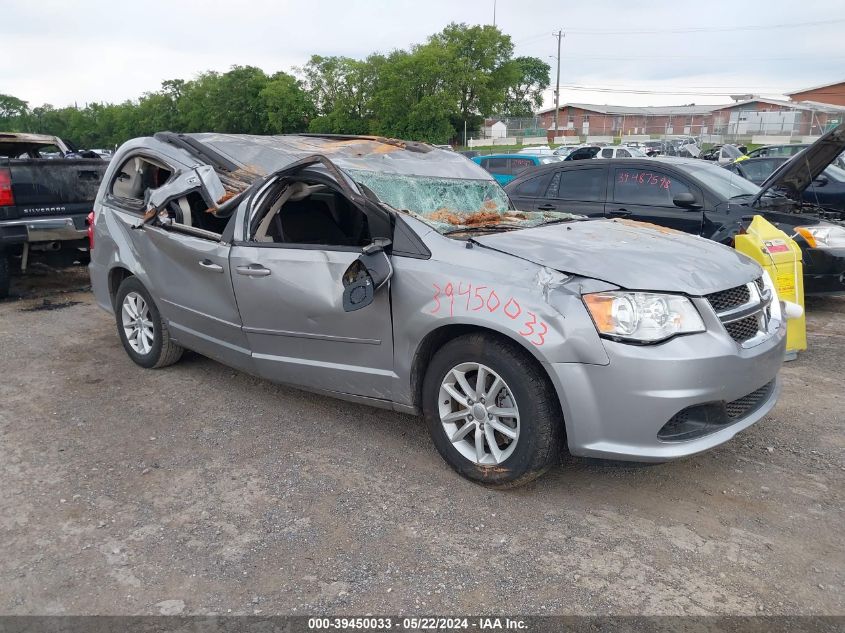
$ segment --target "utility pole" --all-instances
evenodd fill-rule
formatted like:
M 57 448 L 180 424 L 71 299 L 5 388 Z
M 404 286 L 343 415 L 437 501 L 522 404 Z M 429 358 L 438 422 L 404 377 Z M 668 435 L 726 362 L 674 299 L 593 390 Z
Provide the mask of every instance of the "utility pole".
M 555 94 L 555 134 L 553 138 L 556 138 L 559 134 L 559 101 L 560 71 L 560 60 L 561 46 L 562 30 L 560 30 L 556 33 L 557 41 L 557 72 Z
M 493 0 L 493 25 L 495 28 L 496 24 L 496 0 Z

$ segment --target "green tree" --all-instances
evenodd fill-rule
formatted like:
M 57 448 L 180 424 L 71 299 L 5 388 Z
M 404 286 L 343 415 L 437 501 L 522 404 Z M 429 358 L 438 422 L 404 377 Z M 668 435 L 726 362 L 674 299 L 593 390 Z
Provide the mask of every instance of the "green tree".
M 53 133 L 81 147 L 110 147 L 131 138 L 166 130 L 190 132 L 205 131 L 258 134 L 295 132 L 308 129 L 313 132 L 382 135 L 441 143 L 454 139 L 466 124 L 469 131 L 476 130 L 486 116 L 498 113 L 524 117 L 542 104 L 542 92 L 549 84 L 549 67 L 541 60 L 530 57 L 513 58 L 512 40 L 495 27 L 451 24 L 422 44 L 387 54 L 373 54 L 361 60 L 340 56 L 314 56 L 298 71 L 301 81 L 283 71 L 272 75 L 254 66 L 234 66 L 226 72 L 207 71 L 190 80 L 170 79 L 163 81 L 160 89 L 119 104 L 93 103 L 80 107 L 56 108 L 48 104 L 30 109 L 25 101 L 11 95 L 0 95 L 0 129 Z
M 550 66 L 540 59 L 533 57 L 517 57 L 510 62 L 518 71 L 518 80 L 511 83 L 506 93 L 503 113 L 509 116 L 518 117 L 527 117 L 543 105 L 543 91 L 549 86 L 550 80 L 549 76 Z
M 345 57 L 313 55 L 305 66 L 299 69 L 304 78 L 307 89 L 312 99 L 316 113 L 321 116 L 329 114 L 334 110 L 341 92 L 345 91 L 345 85 L 351 66 L 356 60 Z
M 23 119 L 29 115 L 29 108 L 27 102 L 14 96 L 0 93 L 0 129 L 10 129 L 10 126 L 16 126 Z
M 498 28 L 488 25 L 471 26 L 452 23 L 440 33 L 430 37 L 428 43 L 420 47 L 420 51 L 432 48 L 441 49 L 440 61 L 442 70 L 443 88 L 457 97 L 457 114 L 464 119 L 474 115 L 485 115 L 503 107 L 508 87 L 518 80 L 517 69 L 511 62 L 513 47 L 510 36 L 503 34 Z
M 441 143 L 448 141 L 456 133 L 450 119 L 457 107 L 456 94 L 448 92 L 442 68 L 448 60 L 446 51 L 437 47 L 417 47 L 410 52 L 396 51 L 382 59 L 377 86 L 373 96 L 374 117 L 371 128 L 377 134 Z
M 145 93 L 134 106 L 131 116 L 135 127 L 135 136 L 149 135 L 159 131 L 179 129 L 182 123 L 177 100 L 172 93 L 163 91 Z
M 313 132 L 330 133 L 365 134 L 370 130 L 372 114 L 372 96 L 377 76 L 378 63 L 374 57 L 362 61 L 344 57 L 325 57 L 314 55 L 300 71 L 304 76 L 307 89 L 318 116 L 311 121 L 309 129 Z
M 183 107 L 179 109 L 183 115 L 182 122 L 187 131 L 206 131 L 260 134 L 266 132 L 267 118 L 262 109 L 262 101 L 260 94 L 270 79 L 260 68 L 248 66 L 233 66 L 231 70 L 225 73 L 209 72 L 202 74 L 194 80 L 184 84 L 182 93 L 178 100 Z
M 307 129 L 309 119 L 313 116 L 314 106 L 308 94 L 304 91 L 300 82 L 292 76 L 281 71 L 271 77 L 259 94 L 261 101 L 261 106 L 267 117 L 266 126 L 267 132 L 274 134 L 296 132 Z

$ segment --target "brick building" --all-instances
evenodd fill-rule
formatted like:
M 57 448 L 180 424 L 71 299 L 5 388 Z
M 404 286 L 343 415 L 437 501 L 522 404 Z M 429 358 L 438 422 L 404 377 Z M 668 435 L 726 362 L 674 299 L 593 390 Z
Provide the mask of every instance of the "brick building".
M 845 118 L 845 105 L 833 105 L 808 101 L 795 102 L 755 97 L 724 105 L 696 105 L 640 107 L 569 103 L 561 106 L 558 121 L 560 130 L 556 133 L 554 129 L 554 108 L 548 108 L 537 113 L 540 125 L 547 130 L 549 139 L 559 136 L 584 137 L 588 136 L 675 135 L 692 135 L 696 136 L 725 135 L 732 137 L 765 136 L 785 136 L 794 137 L 819 135 Z
M 804 101 L 841 106 L 845 106 L 845 81 L 814 87 L 801 90 L 787 94 L 793 101 L 804 102 Z
M 639 107 L 572 103 L 561 106 L 559 117 L 560 136 L 577 136 L 596 135 L 609 136 L 632 135 L 693 134 L 708 133 L 708 126 L 713 110 L 720 106 L 699 106 L 695 105 Z M 542 126 L 554 133 L 554 107 L 538 112 Z
M 755 98 L 724 106 L 718 106 L 712 111 L 710 123 L 712 133 L 734 136 L 764 135 L 779 136 L 819 136 L 842 120 L 845 107 L 808 101 L 786 101 L 762 98 Z

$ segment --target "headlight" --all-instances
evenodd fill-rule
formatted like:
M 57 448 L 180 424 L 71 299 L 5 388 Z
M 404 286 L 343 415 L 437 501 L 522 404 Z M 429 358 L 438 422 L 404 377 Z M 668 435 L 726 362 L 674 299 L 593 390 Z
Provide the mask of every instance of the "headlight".
M 826 224 L 818 224 L 820 225 L 796 227 L 796 232 L 802 236 L 811 248 L 841 248 L 845 247 L 845 227 Z
M 643 343 L 651 343 L 661 341 L 678 334 L 700 332 L 706 331 L 703 322 L 696 308 L 686 297 L 675 295 L 637 292 L 614 291 L 587 294 L 582 297 L 600 334 Z

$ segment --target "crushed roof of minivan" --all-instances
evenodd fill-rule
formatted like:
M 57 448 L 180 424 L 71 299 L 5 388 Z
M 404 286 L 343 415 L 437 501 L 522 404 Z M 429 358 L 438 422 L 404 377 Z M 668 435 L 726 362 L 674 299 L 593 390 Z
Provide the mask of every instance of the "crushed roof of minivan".
M 195 139 L 240 163 L 250 170 L 260 173 L 270 173 L 306 156 L 320 154 L 325 156 L 342 168 L 374 171 L 408 175 L 478 179 L 477 166 L 458 153 L 438 148 L 427 144 L 375 136 L 301 135 L 283 135 L 269 136 L 209 133 L 196 133 L 184 135 Z
M 478 165 L 460 154 L 424 143 L 374 136 L 310 135 L 305 134 L 266 136 L 216 133 L 195 133 L 179 135 L 193 140 L 239 164 L 238 169 L 225 174 L 219 173 L 228 192 L 235 195 L 253 183 L 258 177 L 283 169 L 299 160 L 316 154 L 325 156 L 343 170 L 355 181 L 365 186 L 387 205 L 418 218 L 442 233 L 456 233 L 456 229 L 496 225 L 500 228 L 509 225 L 514 228 L 533 226 L 553 220 L 581 219 L 568 213 L 520 211 L 513 210 L 505 193 L 492 177 Z

